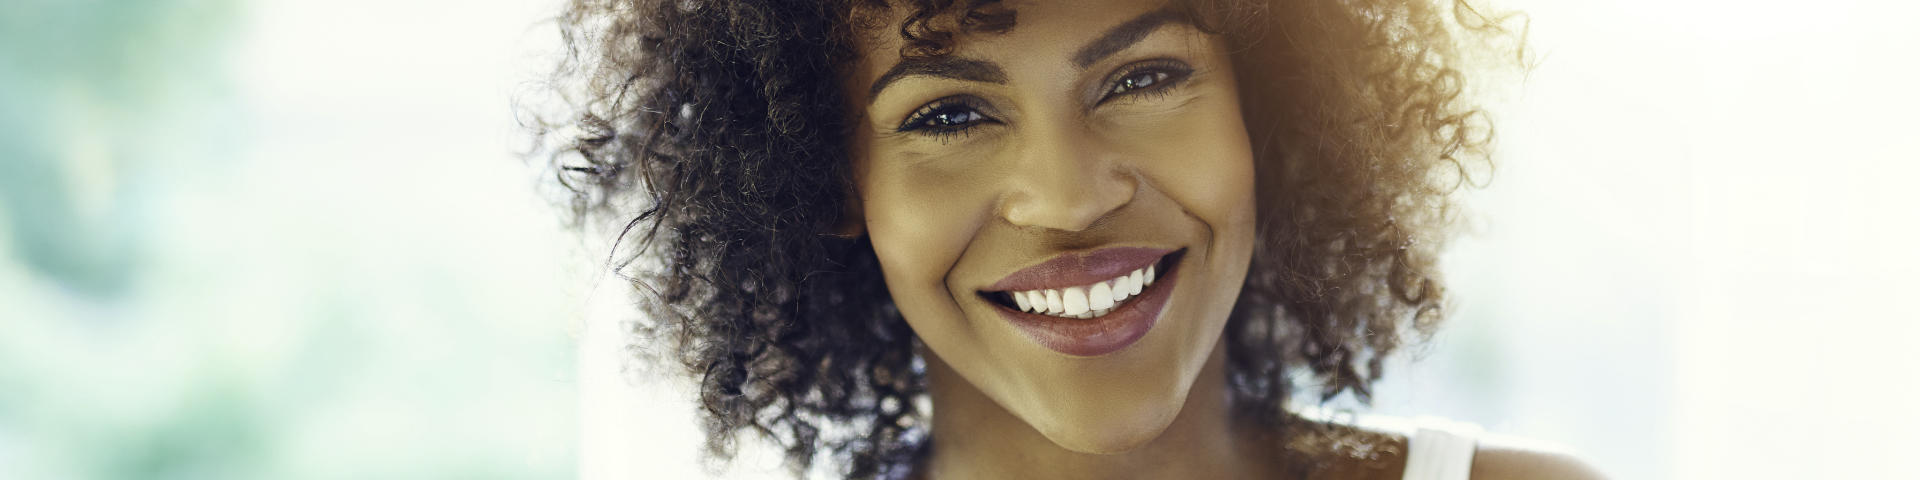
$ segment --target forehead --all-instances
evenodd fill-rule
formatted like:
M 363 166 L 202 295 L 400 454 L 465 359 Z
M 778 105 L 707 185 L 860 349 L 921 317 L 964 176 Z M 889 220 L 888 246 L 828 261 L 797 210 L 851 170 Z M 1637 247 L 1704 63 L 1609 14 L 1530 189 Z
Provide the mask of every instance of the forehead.
M 1016 19 L 1011 29 L 1003 32 L 963 34 L 950 27 L 955 23 L 946 18 L 931 23 L 944 31 L 953 31 L 950 53 L 957 56 L 997 60 L 1060 57 L 1111 28 L 1147 13 L 1167 7 L 1168 0 L 1040 0 L 1000 2 L 1015 13 Z M 900 33 L 902 25 L 915 10 L 911 5 L 892 4 L 886 10 L 874 13 L 853 38 L 857 56 L 845 79 L 850 85 L 864 85 L 875 80 L 901 59 L 900 51 L 905 42 Z

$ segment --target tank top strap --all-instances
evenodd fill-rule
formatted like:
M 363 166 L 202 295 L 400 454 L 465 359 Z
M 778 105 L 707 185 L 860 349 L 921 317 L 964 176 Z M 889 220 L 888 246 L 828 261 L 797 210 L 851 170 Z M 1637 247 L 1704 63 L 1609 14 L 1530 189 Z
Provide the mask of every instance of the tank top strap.
M 1421 418 L 1415 431 L 1409 438 L 1403 480 L 1468 480 L 1476 447 L 1479 428 L 1475 425 L 1435 418 Z

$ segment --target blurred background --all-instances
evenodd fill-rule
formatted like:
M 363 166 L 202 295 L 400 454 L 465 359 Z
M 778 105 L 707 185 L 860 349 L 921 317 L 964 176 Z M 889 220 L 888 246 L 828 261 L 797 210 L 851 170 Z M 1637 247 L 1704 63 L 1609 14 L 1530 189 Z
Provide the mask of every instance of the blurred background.
M 551 208 L 538 170 L 515 155 L 528 146 L 513 106 L 554 61 L 553 1 L 11 0 L 0 6 L 0 479 L 492 478 L 689 478 L 703 475 L 685 389 L 622 371 L 618 322 L 630 316 L 618 284 L 603 281 L 594 261 L 607 239 L 569 233 Z M 1491 187 L 1464 194 L 1472 212 L 1446 259 L 1456 313 L 1433 342 L 1396 359 L 1374 405 L 1382 415 L 1440 415 L 1567 446 L 1615 478 L 1920 478 L 1920 467 L 1902 454 L 1920 450 L 1920 306 L 1920 255 L 1910 244 L 1920 233 L 1920 128 L 1915 4 L 1895 1 L 1503 0 L 1496 5 L 1529 12 L 1536 69 L 1490 97 L 1503 141 Z M 779 455 L 749 449 L 727 476 L 777 478 Z
M 570 260 L 571 241 L 535 190 L 535 176 L 511 153 L 517 130 L 508 94 L 532 69 L 517 53 L 522 38 L 553 36 L 535 23 L 552 9 L 529 2 L 248 2 L 221 0 L 8 0 L 0 3 L 0 479 L 566 478 L 578 471 L 579 431 L 576 356 L 579 282 L 569 276 L 590 266 Z

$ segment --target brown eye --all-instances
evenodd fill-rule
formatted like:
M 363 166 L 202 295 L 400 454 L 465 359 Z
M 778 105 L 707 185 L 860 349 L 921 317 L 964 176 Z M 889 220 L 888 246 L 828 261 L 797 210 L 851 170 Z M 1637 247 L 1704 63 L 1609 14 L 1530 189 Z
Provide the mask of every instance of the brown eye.
M 1147 61 L 1129 65 L 1109 78 L 1107 91 L 1100 102 L 1131 95 L 1155 93 L 1167 93 L 1192 74 L 1193 69 L 1181 61 L 1169 59 Z
M 1123 94 L 1134 90 L 1152 87 L 1168 79 L 1172 75 L 1161 71 L 1139 72 L 1122 79 L 1108 94 L 1113 95 Z
M 931 113 L 918 123 L 921 128 L 953 128 L 960 127 L 983 120 L 985 116 L 976 111 L 960 106 L 944 108 Z
M 950 97 L 934 101 L 915 111 L 897 128 L 898 132 L 911 132 L 928 136 L 945 142 L 976 127 L 998 122 L 982 111 L 992 109 L 985 102 L 974 97 Z

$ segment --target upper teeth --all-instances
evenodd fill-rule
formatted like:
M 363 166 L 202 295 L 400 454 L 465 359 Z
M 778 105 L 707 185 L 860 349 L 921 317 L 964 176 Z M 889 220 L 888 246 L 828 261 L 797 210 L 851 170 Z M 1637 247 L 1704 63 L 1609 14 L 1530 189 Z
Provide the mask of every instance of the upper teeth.
M 1091 318 L 1107 314 L 1116 306 L 1140 293 L 1144 287 L 1152 284 L 1155 278 L 1155 268 L 1150 265 L 1113 279 L 1092 284 L 1061 289 L 1049 289 L 1007 292 L 1022 311 L 1040 313 L 1055 316 L 1077 318 Z

